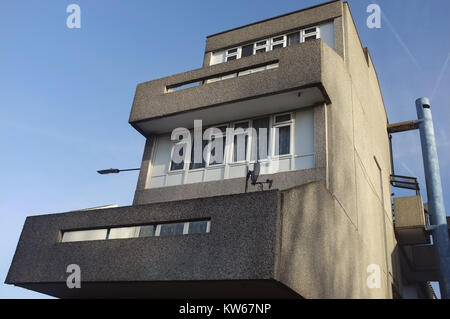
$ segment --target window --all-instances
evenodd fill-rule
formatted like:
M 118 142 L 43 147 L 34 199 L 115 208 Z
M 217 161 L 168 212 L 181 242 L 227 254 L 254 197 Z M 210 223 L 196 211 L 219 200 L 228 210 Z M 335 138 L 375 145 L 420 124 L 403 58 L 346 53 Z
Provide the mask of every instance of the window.
M 73 231 L 63 231 L 61 242 L 72 242 L 98 240 L 126 239 L 133 238 L 141 238 L 158 236 L 181 235 L 192 234 L 209 233 L 211 221 L 208 219 L 206 220 L 198 220 L 182 222 L 164 223 L 122 227 L 112 227 L 100 229 L 79 230 Z
M 265 159 L 268 157 L 269 137 L 270 117 L 264 117 L 266 118 L 261 118 L 253 120 L 253 127 L 256 131 L 257 137 L 256 150 L 256 154 L 252 156 L 252 160 L 255 159 L 259 160 L 261 159 Z
M 139 227 L 121 227 L 119 228 L 111 228 L 109 231 L 108 239 L 112 239 L 129 238 L 134 238 L 139 236 L 140 230 L 139 232 Z
M 143 226 L 140 226 L 139 237 L 150 237 L 155 236 L 155 232 L 156 228 L 154 225 L 147 225 Z
M 318 26 L 310 27 L 286 34 L 276 36 L 269 39 L 261 40 L 238 47 L 213 53 L 211 60 L 210 65 L 216 64 L 221 62 L 234 60 L 249 56 L 274 50 L 300 43 L 320 38 L 322 38 L 321 33 L 323 33 L 323 40 L 332 47 L 334 48 L 334 27 L 332 21 Z
M 235 131 L 233 145 L 233 162 L 237 162 L 246 161 L 247 157 L 248 139 L 247 129 L 249 128 L 249 124 L 246 120 L 246 122 L 236 123 L 234 126 Z
M 273 50 L 285 47 L 286 42 L 286 38 L 284 35 L 282 36 L 275 37 L 271 39 L 271 50 Z
M 192 222 L 189 222 L 188 230 L 188 234 L 208 233 L 209 233 L 210 229 L 210 221 L 196 221 Z
M 302 31 L 303 38 L 302 42 L 304 42 L 312 40 L 319 38 L 319 28 L 317 27 L 311 27 L 313 28 L 309 28 Z
M 268 40 L 264 40 L 255 43 L 254 54 L 257 54 L 266 52 L 268 49 Z
M 205 166 L 205 161 L 203 155 L 206 145 L 207 147 L 208 141 L 204 140 L 202 140 L 202 162 L 200 163 L 195 163 L 194 161 L 195 147 L 193 139 L 192 141 L 192 147 L 190 159 L 189 169 L 192 170 L 202 168 L 206 167 Z M 194 138 L 194 137 L 192 132 L 191 131 L 192 139 Z
M 245 57 L 253 55 L 253 51 L 254 45 L 252 44 L 248 44 L 250 45 L 246 45 L 242 47 L 241 56 L 241 57 Z
M 249 164 L 257 160 L 261 161 L 261 174 L 272 174 L 283 171 L 308 169 L 315 167 L 314 128 L 314 110 L 310 108 L 296 110 L 296 111 L 239 120 L 233 123 L 214 125 L 216 130 L 210 141 L 202 141 L 202 162 L 197 165 L 185 165 L 184 169 L 174 172 L 170 172 L 171 160 L 171 151 L 173 143 L 170 139 L 170 134 L 164 134 L 157 137 L 155 150 L 152 154 L 151 165 L 149 172 L 148 189 L 191 184 L 245 177 L 247 173 Z M 220 143 L 215 143 L 219 135 L 223 137 L 222 149 L 214 149 L 220 147 Z M 224 158 L 220 159 L 216 153 L 224 152 Z M 186 159 L 192 159 L 194 155 L 188 153 Z M 204 134 L 204 138 L 208 137 Z
M 226 61 L 230 61 L 235 60 L 239 58 L 239 54 L 240 48 L 235 48 L 227 50 L 226 57 Z
M 300 43 L 300 32 L 294 32 L 296 33 L 292 33 L 287 36 L 288 38 L 288 45 L 290 46 L 295 44 Z
M 209 156 L 208 162 L 210 166 L 218 165 L 224 163 L 225 156 L 226 136 L 226 132 L 227 126 L 221 126 L 217 128 L 221 131 L 221 134 L 217 135 L 213 135 L 211 140 L 212 142 L 217 141 L 219 140 L 217 139 L 221 139 L 222 149 L 222 154 L 221 159 L 217 158 L 218 156 L 219 158 L 219 154 L 216 154 L 216 147 L 212 147 L 211 151 L 210 149 L 208 154 Z
M 177 151 L 179 156 L 184 158 L 185 157 L 184 150 L 186 147 L 187 146 L 183 143 L 180 144 L 176 143 L 173 146 L 172 150 L 171 163 L 170 170 L 172 171 L 183 170 L 184 168 L 184 160 L 183 160 L 179 163 L 175 163 L 172 159 L 174 158 L 175 154 Z M 181 135 L 179 138 L 180 142 L 181 141 L 183 137 Z M 184 144 L 184 148 L 183 146 Z
M 90 230 L 72 231 L 67 231 L 63 232 L 62 240 L 60 241 L 65 242 L 88 241 L 95 240 L 105 240 L 107 236 L 107 229 L 94 229 Z
M 168 223 L 166 224 L 161 224 L 157 226 L 156 232 L 158 236 L 175 235 L 179 235 L 183 234 L 185 223 Z
M 277 156 L 291 154 L 290 148 L 291 140 L 291 125 L 292 123 L 291 118 L 291 114 L 287 114 L 283 115 L 275 116 L 274 127 L 275 132 L 274 136 L 275 140 L 274 147 L 274 155 Z

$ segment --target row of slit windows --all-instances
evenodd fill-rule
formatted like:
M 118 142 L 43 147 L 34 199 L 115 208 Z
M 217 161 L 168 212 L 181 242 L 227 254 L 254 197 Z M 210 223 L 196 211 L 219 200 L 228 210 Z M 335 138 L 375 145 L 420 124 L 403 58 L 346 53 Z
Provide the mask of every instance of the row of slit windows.
M 211 222 L 210 220 L 198 220 L 194 221 L 178 222 L 169 223 L 151 224 L 134 226 L 120 227 L 113 227 L 97 229 L 92 229 L 68 231 L 63 231 L 61 242 L 68 242 L 87 241 L 98 240 L 121 239 L 144 237 L 152 237 L 178 235 L 209 233 Z
M 314 26 L 294 32 L 288 34 L 280 35 L 245 45 L 229 49 L 225 51 L 225 62 L 230 61 L 257 54 L 266 52 L 282 48 L 288 46 L 320 38 L 320 29 L 318 26 Z
M 232 78 L 234 78 L 250 74 L 261 72 L 266 70 L 275 69 L 279 67 L 279 63 L 277 61 L 276 63 L 272 63 L 265 65 L 253 68 L 246 69 L 241 71 L 227 74 L 217 77 L 211 77 L 201 81 L 192 82 L 187 84 L 178 85 L 169 87 L 166 87 L 166 93 L 170 93 L 202 85 L 206 83 L 207 84 L 216 82 Z
M 240 133 L 235 133 L 232 137 L 231 158 L 231 162 L 234 163 L 249 161 L 252 157 L 248 129 L 254 128 L 256 133 L 255 149 L 256 153 L 254 157 L 258 160 L 263 160 L 269 158 L 269 150 L 273 148 L 273 156 L 291 155 L 291 134 L 293 122 L 291 113 L 283 114 L 253 119 L 240 122 L 230 125 L 217 126 L 217 128 L 222 134 L 212 136 L 211 140 L 222 138 L 222 151 L 223 157 L 222 161 L 209 160 L 215 156 L 216 149 L 207 149 L 210 144 L 208 140 L 202 140 L 202 152 L 208 155 L 205 162 L 204 156 L 201 163 L 194 163 L 194 151 L 191 149 L 190 157 L 183 154 L 185 148 L 179 148 L 179 157 L 190 158 L 189 162 L 182 161 L 177 163 L 171 160 L 170 171 L 174 171 L 187 169 L 191 170 L 204 168 L 207 161 L 209 166 L 221 165 L 227 162 L 226 146 L 227 142 L 227 135 L 226 131 L 229 126 L 234 128 L 234 130 L 241 129 Z M 274 131 L 274 142 L 271 146 L 269 136 L 271 126 Z M 265 139 L 266 150 L 262 152 L 259 148 L 261 144 L 260 139 Z M 243 152 L 239 152 L 238 147 L 238 139 L 245 144 Z

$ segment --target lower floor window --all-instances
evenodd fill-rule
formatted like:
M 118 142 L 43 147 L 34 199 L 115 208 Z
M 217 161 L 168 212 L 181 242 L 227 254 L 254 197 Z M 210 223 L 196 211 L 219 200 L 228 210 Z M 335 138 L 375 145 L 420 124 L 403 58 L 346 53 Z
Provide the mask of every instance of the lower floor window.
M 211 220 L 194 220 L 192 221 L 166 223 L 152 224 L 135 226 L 119 227 L 112 227 L 97 229 L 78 230 L 68 231 L 63 231 L 62 234 L 61 242 L 71 242 L 86 241 L 99 240 L 122 239 L 144 237 L 180 235 L 208 233 L 210 232 Z
M 187 148 L 183 163 L 178 164 L 180 169 L 176 170 L 171 155 L 180 151 L 175 147 L 177 143 L 171 140 L 171 134 L 157 136 L 152 151 L 147 188 L 155 188 L 220 180 L 241 177 L 245 177 L 255 161 L 261 161 L 261 175 L 293 170 L 314 168 L 314 112 L 313 108 L 309 108 L 277 114 L 264 116 L 227 123 L 222 123 L 214 127 L 215 135 L 203 134 L 201 157 L 194 155 L 194 148 Z M 199 143 L 191 132 L 191 144 Z M 213 143 L 220 137 L 221 143 Z M 201 163 L 194 162 L 194 157 Z M 217 156 L 220 150 L 221 156 Z

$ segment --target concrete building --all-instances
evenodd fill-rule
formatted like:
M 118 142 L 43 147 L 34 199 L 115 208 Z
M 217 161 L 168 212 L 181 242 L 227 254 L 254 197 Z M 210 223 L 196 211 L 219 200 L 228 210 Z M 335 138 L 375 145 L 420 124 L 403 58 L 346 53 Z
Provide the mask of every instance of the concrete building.
M 369 52 L 361 43 L 348 4 L 339 0 L 327 3 L 208 36 L 202 68 L 138 84 L 129 120 L 130 124 L 147 139 L 133 205 L 27 217 L 6 281 L 11 284 L 58 297 L 218 298 L 225 297 L 279 298 L 372 298 L 431 297 L 428 281 L 432 280 L 433 265 L 413 266 L 418 256 L 416 244 L 426 244 L 425 217 L 420 197 L 414 196 L 416 219 L 411 221 L 406 213 L 402 230 L 414 241 L 419 236 L 424 240 L 399 246 L 394 226 L 390 185 L 392 170 L 387 117 L 375 69 Z M 203 142 L 206 158 L 202 163 L 190 163 L 191 153 L 178 153 L 185 157 L 181 163 L 171 162 L 175 142 L 170 139 L 173 130 L 180 127 L 191 129 L 199 118 L 205 128 L 212 126 L 219 128 L 225 140 L 223 161 L 210 161 L 212 150 Z M 258 181 L 272 180 L 272 186 L 247 182 L 248 171 L 254 170 L 255 162 L 252 158 L 252 140 L 267 140 L 268 152 L 259 158 L 260 174 Z M 236 153 L 237 134 L 225 128 L 268 128 L 267 135 L 247 136 L 244 156 Z M 69 289 L 66 284 L 69 264 L 79 265 L 81 270 L 81 288 Z M 411 202 L 405 201 L 398 214 L 411 210 Z

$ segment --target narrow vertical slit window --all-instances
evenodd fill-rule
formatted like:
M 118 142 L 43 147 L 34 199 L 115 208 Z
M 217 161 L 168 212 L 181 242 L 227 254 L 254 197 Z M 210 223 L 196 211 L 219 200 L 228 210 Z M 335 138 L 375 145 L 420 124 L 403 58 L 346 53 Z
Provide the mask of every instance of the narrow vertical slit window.
M 261 118 L 253 120 L 253 127 L 255 130 L 257 135 L 256 144 L 256 150 L 257 154 L 253 155 L 251 159 L 258 159 L 256 160 L 265 159 L 268 157 L 269 137 L 269 128 L 270 120 L 269 116 L 264 118 Z M 261 149 L 261 148 L 265 143 L 265 148 Z
M 252 43 L 253 44 L 246 45 L 242 47 L 241 56 L 241 57 L 245 57 L 253 55 L 254 44 Z
M 300 43 L 300 32 L 294 32 L 296 33 L 292 33 L 287 36 L 288 40 L 287 39 L 288 45 L 289 46 L 293 45 L 299 43 Z
M 238 162 L 245 161 L 247 160 L 248 138 L 247 129 L 249 128 L 249 124 L 247 120 L 246 122 L 237 123 L 234 127 L 235 131 L 233 143 L 233 162 Z
M 210 166 L 219 165 L 224 163 L 225 155 L 226 136 L 226 132 L 227 126 L 221 126 L 217 128 L 221 131 L 221 134 L 216 136 L 217 135 L 212 136 L 212 141 L 216 141 L 216 139 L 221 139 L 222 143 L 222 158 L 221 160 L 216 158 L 216 148 L 214 147 L 208 152 L 210 153 L 209 160 L 209 164 Z
M 285 114 L 281 115 L 275 116 L 274 125 L 275 137 L 274 154 L 275 156 L 286 155 L 291 154 L 291 124 L 292 126 L 291 114 Z

